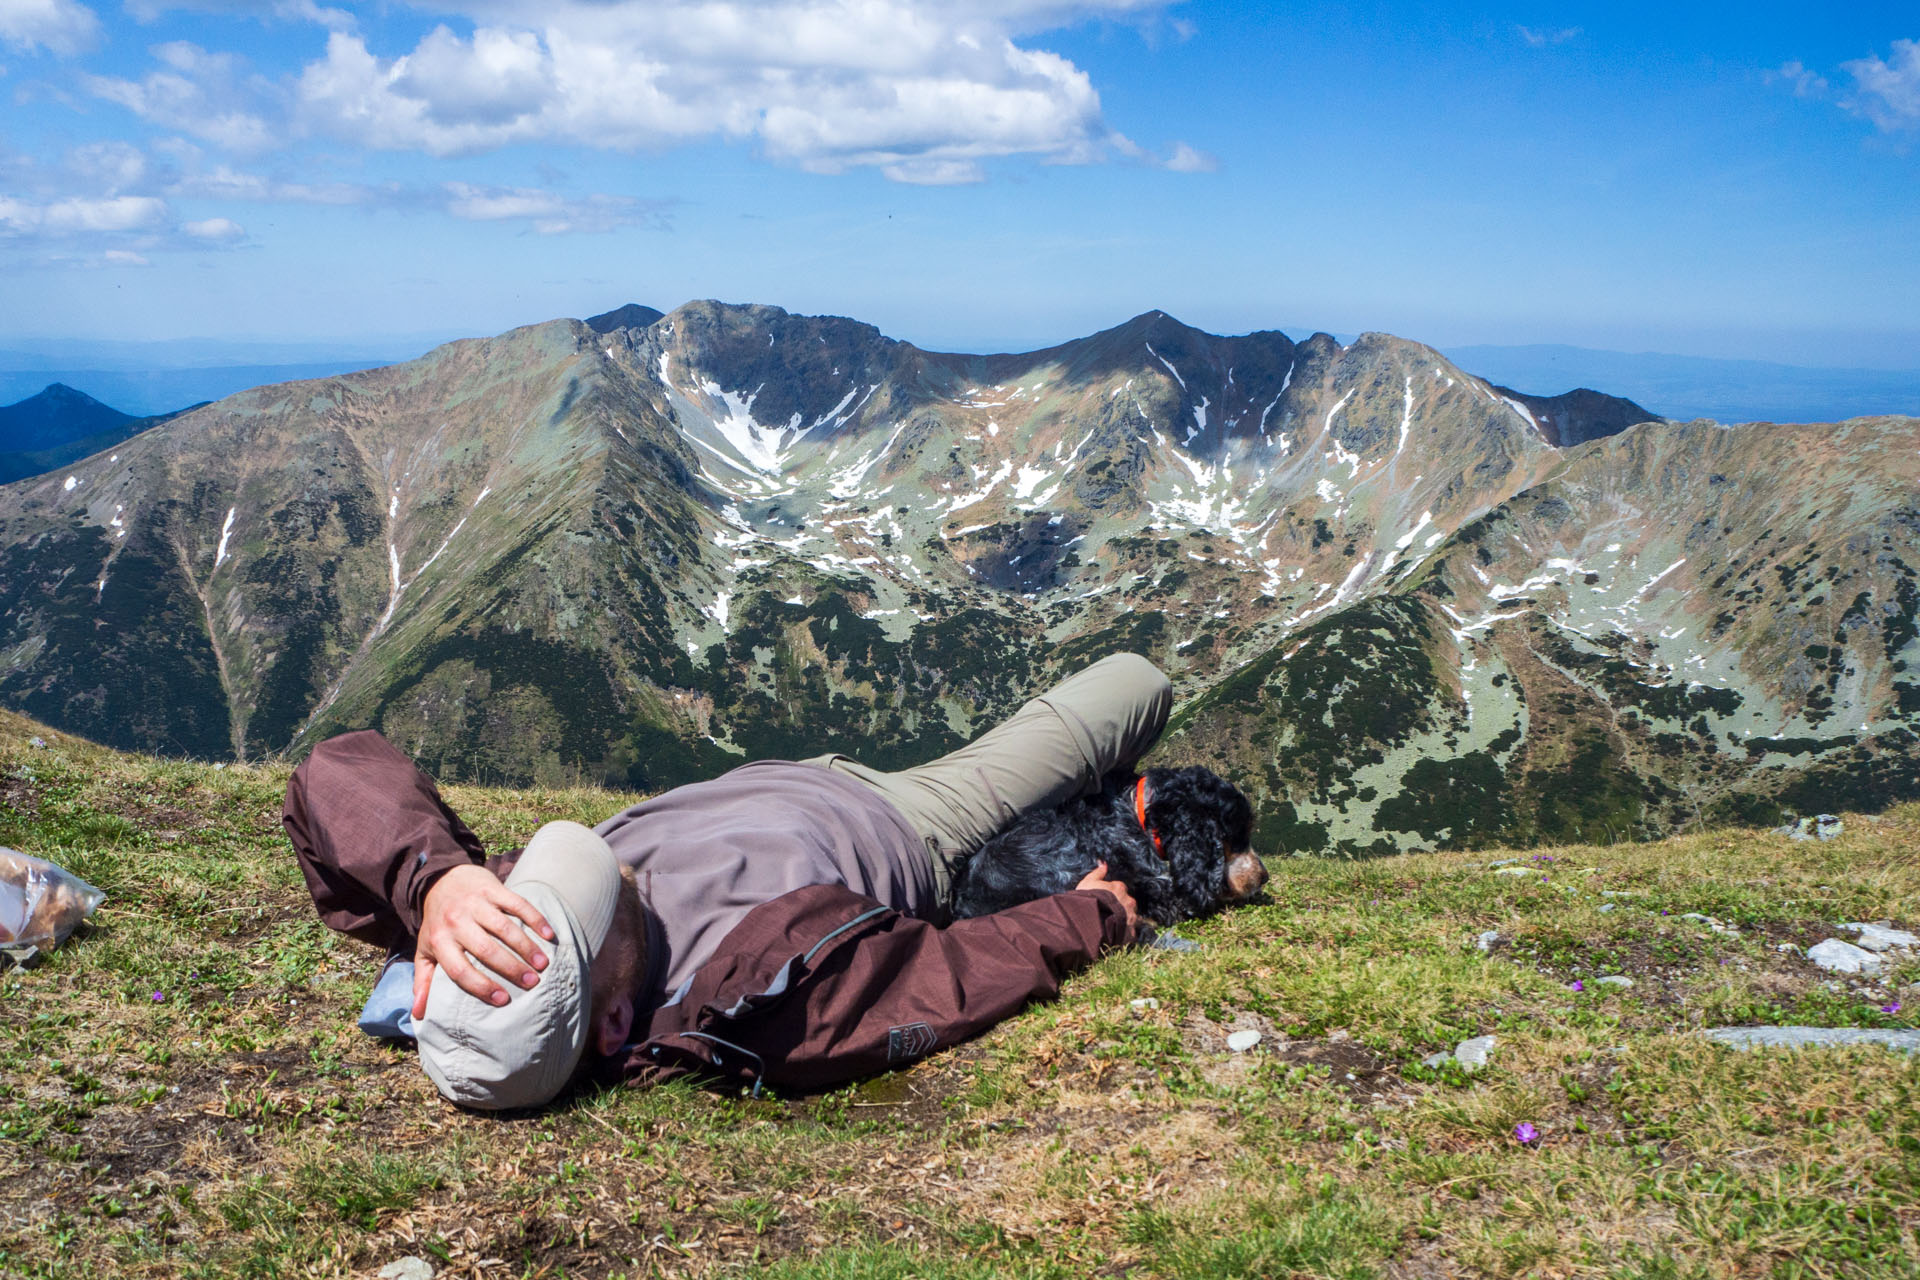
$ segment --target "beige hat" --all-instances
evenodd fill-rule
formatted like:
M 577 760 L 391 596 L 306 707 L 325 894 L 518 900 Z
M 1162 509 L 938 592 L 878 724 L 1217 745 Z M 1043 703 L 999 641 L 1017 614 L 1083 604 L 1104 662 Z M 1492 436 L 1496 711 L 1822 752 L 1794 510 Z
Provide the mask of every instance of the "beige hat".
M 604 839 L 580 824 L 556 820 L 537 831 L 504 883 L 543 913 L 557 936 L 551 944 L 535 937 L 550 962 L 531 991 L 502 980 L 510 1002 L 499 1007 L 463 992 L 441 967 L 432 978 L 425 1017 L 415 1025 L 421 1064 L 443 1096 L 462 1106 L 491 1110 L 538 1107 L 556 1097 L 571 1077 L 587 1043 L 591 1019 L 591 965 L 610 928 L 621 883 L 619 865 Z

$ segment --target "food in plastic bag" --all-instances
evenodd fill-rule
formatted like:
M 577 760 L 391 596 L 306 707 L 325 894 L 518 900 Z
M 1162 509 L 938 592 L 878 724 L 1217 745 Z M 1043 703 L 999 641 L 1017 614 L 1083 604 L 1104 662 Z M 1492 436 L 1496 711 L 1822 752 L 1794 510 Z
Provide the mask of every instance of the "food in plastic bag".
M 90 917 L 104 899 L 106 894 L 53 863 L 0 847 L 0 949 L 18 953 L 57 947 L 81 922 Z

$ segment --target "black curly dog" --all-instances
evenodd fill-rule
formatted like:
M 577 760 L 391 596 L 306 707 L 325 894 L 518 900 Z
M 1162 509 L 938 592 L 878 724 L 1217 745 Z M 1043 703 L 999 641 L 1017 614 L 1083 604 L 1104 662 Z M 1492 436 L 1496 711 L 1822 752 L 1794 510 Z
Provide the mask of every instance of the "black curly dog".
M 1098 795 L 1076 799 L 1056 809 L 1027 814 L 988 841 L 957 871 L 955 918 L 979 916 L 1070 889 L 1104 860 L 1111 878 L 1125 882 L 1144 916 L 1164 928 L 1253 897 L 1269 877 L 1250 847 L 1251 805 L 1236 786 L 1203 767 L 1149 769 L 1144 776 L 1120 772 L 1108 777 Z

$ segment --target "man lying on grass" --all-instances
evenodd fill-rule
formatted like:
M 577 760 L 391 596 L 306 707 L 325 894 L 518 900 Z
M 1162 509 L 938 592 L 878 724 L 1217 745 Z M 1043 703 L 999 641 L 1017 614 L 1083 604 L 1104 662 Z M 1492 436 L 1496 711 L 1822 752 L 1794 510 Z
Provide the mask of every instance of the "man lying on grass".
M 574 823 L 548 823 L 520 853 L 490 857 L 421 771 L 372 730 L 323 742 L 290 778 L 283 819 L 321 917 L 332 928 L 415 959 L 413 1020 L 423 1068 L 448 1100 L 484 1110 L 542 1106 L 558 1095 L 584 1061 L 597 1061 L 613 1076 L 647 1083 L 689 1073 L 750 1085 L 822 1086 L 911 1061 L 973 1035 L 1056 990 L 1061 977 L 1133 938 L 1137 913 L 1129 890 L 1099 867 L 1071 891 L 978 918 L 947 923 L 954 867 L 1015 817 L 1096 790 L 1106 773 L 1135 761 L 1156 739 L 1170 711 L 1170 684 L 1147 660 L 1122 653 L 1086 668 L 965 747 L 927 765 L 886 774 L 836 754 L 803 762 L 761 761 L 637 804 L 589 830 Z

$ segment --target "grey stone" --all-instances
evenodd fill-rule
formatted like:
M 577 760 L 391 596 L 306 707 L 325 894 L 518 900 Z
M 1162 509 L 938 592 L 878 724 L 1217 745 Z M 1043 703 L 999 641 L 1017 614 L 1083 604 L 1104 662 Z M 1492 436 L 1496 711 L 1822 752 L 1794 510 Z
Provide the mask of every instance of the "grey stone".
M 1492 945 L 1500 939 L 1500 933 L 1496 930 L 1489 930 L 1480 933 L 1477 937 L 1476 944 L 1479 950 L 1483 952 L 1489 951 Z
M 1491 1035 L 1470 1038 L 1460 1043 L 1456 1048 L 1453 1055 L 1469 1073 L 1482 1068 L 1488 1063 L 1490 1053 L 1496 1043 L 1496 1037 Z
M 1797 821 L 1772 829 L 1772 834 L 1786 835 L 1795 840 L 1810 840 L 1816 838 L 1823 841 L 1834 839 L 1844 832 L 1844 824 L 1840 818 L 1831 814 L 1821 814 L 1811 818 L 1802 818 Z
M 1740 1049 L 1763 1047 L 1812 1047 L 1859 1044 L 1879 1044 L 1893 1050 L 1908 1052 L 1920 1051 L 1920 1031 L 1910 1030 L 1843 1028 L 1750 1026 L 1706 1029 L 1705 1034 L 1716 1041 Z
M 1598 909 L 1599 913 L 1608 913 L 1614 911 L 1617 907 L 1617 903 L 1611 901 L 1607 901 L 1600 905 Z
M 1737 928 L 1720 921 L 1716 918 L 1697 912 L 1690 912 L 1685 914 L 1680 918 L 1706 924 L 1712 931 L 1728 936 L 1738 936 L 1739 932 Z
M 29 747 L 44 749 L 48 745 L 44 739 L 36 735 L 29 738 Z
M 1523 866 L 1503 866 L 1491 872 L 1492 874 L 1510 876 L 1529 876 L 1535 874 L 1533 869 Z
M 1130 1002 L 1130 1007 L 1136 1010 L 1157 1010 L 1160 1006 L 1158 998 L 1147 997 L 1135 999 Z
M 1881 960 L 1871 952 L 1838 939 L 1830 938 L 1808 949 L 1806 957 L 1823 970 L 1842 973 L 1877 973 L 1881 966 Z
M 434 1274 L 434 1268 L 430 1262 L 418 1256 L 407 1256 L 386 1264 L 376 1273 L 381 1280 L 430 1280 Z
M 1920 937 L 1912 933 L 1877 924 L 1859 923 L 1843 923 L 1842 928 L 1858 932 L 1857 946 L 1875 952 L 1882 952 L 1897 948 L 1907 948 L 1920 946 Z
M 1595 979 L 1596 985 L 1605 985 L 1618 987 L 1623 989 L 1630 988 L 1634 985 L 1633 980 L 1623 975 L 1609 975 Z
M 1489 869 L 1502 867 L 1513 864 L 1516 860 L 1514 859 L 1502 859 L 1491 862 L 1487 865 Z
M 1429 1068 L 1438 1069 L 1448 1062 L 1455 1060 L 1452 1051 L 1441 1051 L 1430 1055 L 1422 1060 L 1422 1064 Z
M 1226 1043 L 1229 1050 L 1235 1053 L 1243 1053 L 1255 1047 L 1262 1039 L 1260 1031 L 1248 1029 L 1234 1032 L 1227 1037 Z

